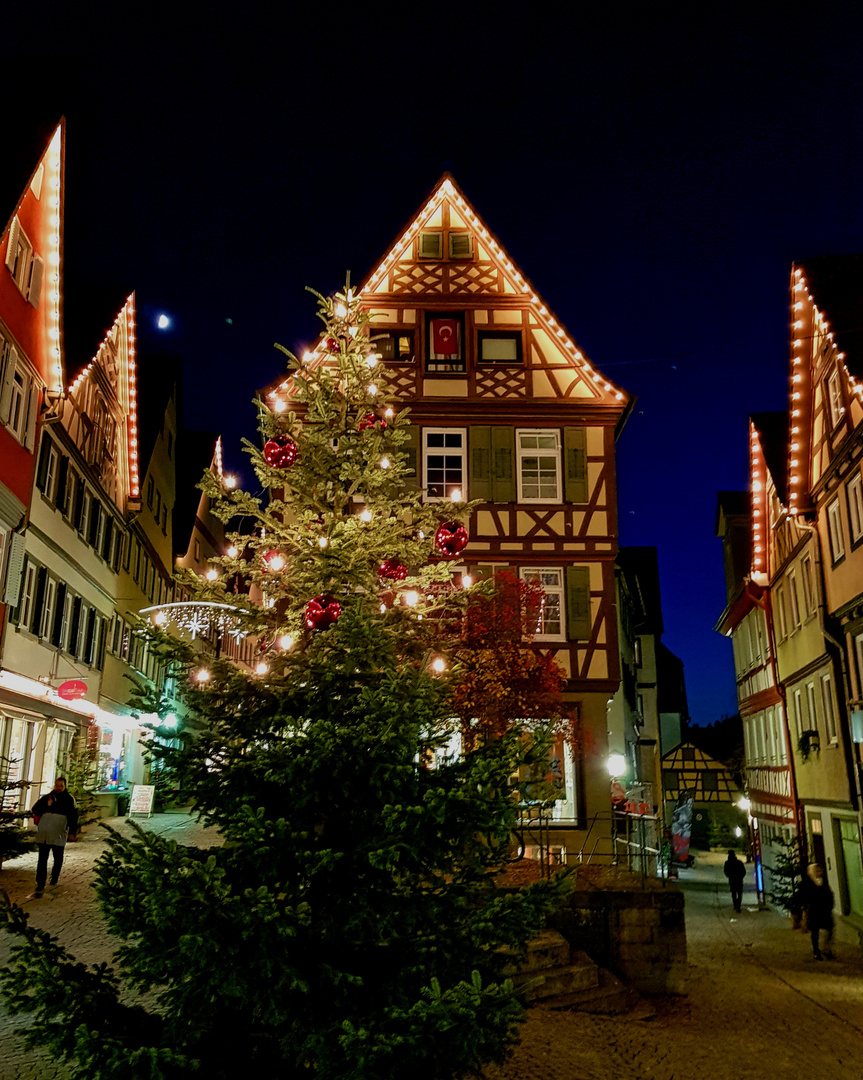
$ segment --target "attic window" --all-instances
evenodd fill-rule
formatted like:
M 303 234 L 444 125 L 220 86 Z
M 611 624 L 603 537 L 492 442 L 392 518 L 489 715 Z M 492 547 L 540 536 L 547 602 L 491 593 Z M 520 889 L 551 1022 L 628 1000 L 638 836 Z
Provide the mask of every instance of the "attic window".
M 442 232 L 421 231 L 419 235 L 419 257 L 429 259 L 442 259 Z
M 454 232 L 450 232 L 448 236 L 449 257 L 452 259 L 469 259 L 473 257 L 473 246 L 472 242 L 473 238 L 470 233 Z

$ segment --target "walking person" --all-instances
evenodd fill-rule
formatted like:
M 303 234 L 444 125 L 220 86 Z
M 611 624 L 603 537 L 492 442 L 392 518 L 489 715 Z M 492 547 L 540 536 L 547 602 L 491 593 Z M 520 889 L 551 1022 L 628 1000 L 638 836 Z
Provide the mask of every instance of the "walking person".
M 834 898 L 833 893 L 826 880 L 823 867 L 816 863 L 808 865 L 807 875 L 803 880 L 800 891 L 810 933 L 814 957 L 819 960 L 825 958 L 832 959 L 831 947 L 834 925 L 833 914 Z M 821 936 L 822 929 L 824 931 L 823 946 Z
M 78 823 L 78 810 L 74 798 L 66 789 L 66 780 L 59 776 L 55 781 L 52 791 L 42 796 L 32 808 L 33 819 L 37 826 L 36 841 L 38 848 L 35 897 L 41 897 L 47 881 L 49 852 L 53 855 L 53 861 L 50 884 L 57 885 L 63 862 L 65 845 L 68 839 L 74 841 L 77 835 Z
M 746 872 L 745 864 L 738 859 L 734 850 L 729 850 L 727 859 L 723 868 L 725 875 L 728 879 L 731 896 L 735 912 L 740 913 L 741 909 L 743 888 L 743 882 Z

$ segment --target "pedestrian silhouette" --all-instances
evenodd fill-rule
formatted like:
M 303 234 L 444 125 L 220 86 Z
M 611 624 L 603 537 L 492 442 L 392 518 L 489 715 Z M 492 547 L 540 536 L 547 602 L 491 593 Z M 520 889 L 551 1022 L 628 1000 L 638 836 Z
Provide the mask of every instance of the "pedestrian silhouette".
M 745 864 L 738 859 L 734 850 L 729 850 L 727 859 L 723 867 L 724 873 L 728 880 L 734 910 L 739 913 L 741 909 L 743 886 L 743 882 L 746 872 Z

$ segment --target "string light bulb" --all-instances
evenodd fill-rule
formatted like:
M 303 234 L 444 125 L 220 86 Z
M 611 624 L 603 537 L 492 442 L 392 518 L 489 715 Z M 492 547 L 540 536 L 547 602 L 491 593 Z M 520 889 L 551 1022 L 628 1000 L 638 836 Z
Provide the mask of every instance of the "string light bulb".
M 405 593 L 404 599 L 406 604 L 411 607 L 416 606 L 419 600 L 419 594 L 415 591 L 412 590 Z
M 212 568 L 207 571 L 205 576 L 208 581 L 212 582 L 216 581 L 218 577 L 218 572 Z
M 228 546 L 227 553 L 228 557 L 232 558 L 236 558 L 238 554 L 238 550 L 235 545 Z
M 293 645 L 294 641 L 293 637 L 289 634 L 282 634 L 279 639 L 279 644 L 280 648 L 286 651 L 290 649 Z
M 360 513 L 360 518 L 363 522 L 367 523 L 371 522 L 372 518 L 372 512 L 367 508 Z
M 441 658 L 437 656 L 432 663 L 432 667 L 435 672 L 439 674 L 443 673 L 446 669 L 446 665 L 445 661 Z
M 197 682 L 201 684 L 205 683 L 209 681 L 211 677 L 210 672 L 205 668 L 200 668 L 196 673 L 195 678 Z

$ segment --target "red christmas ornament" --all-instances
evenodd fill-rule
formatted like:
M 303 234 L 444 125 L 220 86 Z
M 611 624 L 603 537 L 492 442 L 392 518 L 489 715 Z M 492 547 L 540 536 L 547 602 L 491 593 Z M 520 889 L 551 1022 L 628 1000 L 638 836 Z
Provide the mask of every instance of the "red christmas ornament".
M 341 350 L 339 342 L 335 339 L 331 337 L 325 337 L 324 342 L 324 347 L 331 352 L 340 353 Z
M 383 580 L 404 581 L 407 575 L 407 567 L 394 557 L 381 562 L 378 568 L 379 579 Z
M 387 425 L 385 420 L 379 418 L 373 413 L 368 413 L 364 418 L 359 421 L 357 427 L 360 432 L 368 428 L 377 428 L 381 430 L 385 429 Z
M 466 548 L 468 541 L 468 535 L 463 525 L 457 522 L 445 522 L 440 525 L 435 534 L 435 545 L 440 555 L 447 557 L 453 557 L 458 555 Z
M 304 616 L 304 623 L 309 630 L 323 631 L 337 621 L 341 614 L 341 604 L 331 596 L 326 594 L 321 594 L 310 600 L 306 606 Z
M 284 469 L 288 468 L 296 461 L 298 454 L 298 447 L 294 440 L 287 436 L 274 436 L 266 441 L 263 452 L 264 459 L 270 467 Z

